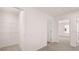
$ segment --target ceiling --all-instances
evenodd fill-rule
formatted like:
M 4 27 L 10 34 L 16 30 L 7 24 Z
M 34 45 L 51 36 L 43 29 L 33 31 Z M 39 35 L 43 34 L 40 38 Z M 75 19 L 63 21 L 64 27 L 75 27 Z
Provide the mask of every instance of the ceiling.
M 79 7 L 37 7 L 35 8 L 41 11 L 49 14 L 53 16 L 57 16 L 69 13 L 77 11 L 79 11 Z

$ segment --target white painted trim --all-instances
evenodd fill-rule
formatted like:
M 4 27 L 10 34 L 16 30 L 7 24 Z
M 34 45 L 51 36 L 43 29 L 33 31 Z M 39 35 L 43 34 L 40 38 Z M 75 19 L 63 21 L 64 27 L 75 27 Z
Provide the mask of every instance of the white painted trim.
M 23 41 L 24 43 L 23 39 L 24 41 L 24 30 L 25 32 L 24 28 L 24 24 L 23 15 L 24 11 L 21 11 L 19 17 L 19 39 L 20 37 L 19 44 L 21 49 L 24 50 L 23 47 L 24 49 L 23 45 Z

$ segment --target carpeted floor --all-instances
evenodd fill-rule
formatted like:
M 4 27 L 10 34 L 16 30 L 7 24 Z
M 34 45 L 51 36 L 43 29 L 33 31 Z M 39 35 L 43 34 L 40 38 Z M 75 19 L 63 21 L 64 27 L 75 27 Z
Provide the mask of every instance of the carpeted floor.
M 64 40 L 58 43 L 48 43 L 48 45 L 47 46 L 40 49 L 37 51 L 79 51 L 79 46 L 75 48 L 70 46 L 70 45 L 69 41 L 66 41 Z M 12 45 L 14 46 L 3 47 L 5 48 L 0 48 L 0 51 L 22 51 L 20 47 L 18 46 L 20 45 Z
M 11 45 L 13 46 L 3 47 L 5 48 L 0 48 L 0 51 L 21 51 L 21 49 L 19 45 Z
M 74 48 L 76 47 L 71 47 L 69 42 L 67 41 L 61 41 L 63 42 L 55 43 L 48 43 L 48 45 L 47 46 L 40 49 L 37 51 L 79 51 L 79 47 Z

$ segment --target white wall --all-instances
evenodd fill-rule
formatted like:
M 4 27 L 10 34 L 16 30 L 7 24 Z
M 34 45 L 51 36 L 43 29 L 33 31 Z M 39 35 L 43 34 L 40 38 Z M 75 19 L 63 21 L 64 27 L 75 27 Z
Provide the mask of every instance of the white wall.
M 19 11 L 17 11 L 17 10 L 13 8 L 7 8 L 9 7 L 5 8 L 0 8 L 0 48 L 3 47 L 10 46 L 8 45 L 18 44 L 18 40 L 19 38 L 18 33 L 19 35 L 18 28 L 18 24 L 19 18 L 18 20 L 19 16 Z
M 22 38 L 21 46 L 23 49 L 24 50 L 37 50 L 47 45 L 47 20 L 50 19 L 50 18 L 51 17 L 46 14 L 40 11 L 33 8 L 25 8 L 23 18 L 24 16 L 24 19 L 25 31 L 24 35 L 25 35 L 23 40 Z

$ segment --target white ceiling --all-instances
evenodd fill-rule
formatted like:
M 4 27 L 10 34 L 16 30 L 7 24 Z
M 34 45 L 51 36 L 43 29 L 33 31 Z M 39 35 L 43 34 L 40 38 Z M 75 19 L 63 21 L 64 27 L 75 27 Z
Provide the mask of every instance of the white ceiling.
M 44 12 L 49 14 L 53 16 L 57 16 L 69 13 L 74 12 L 79 10 L 79 7 L 39 7 L 35 8 L 37 9 Z

